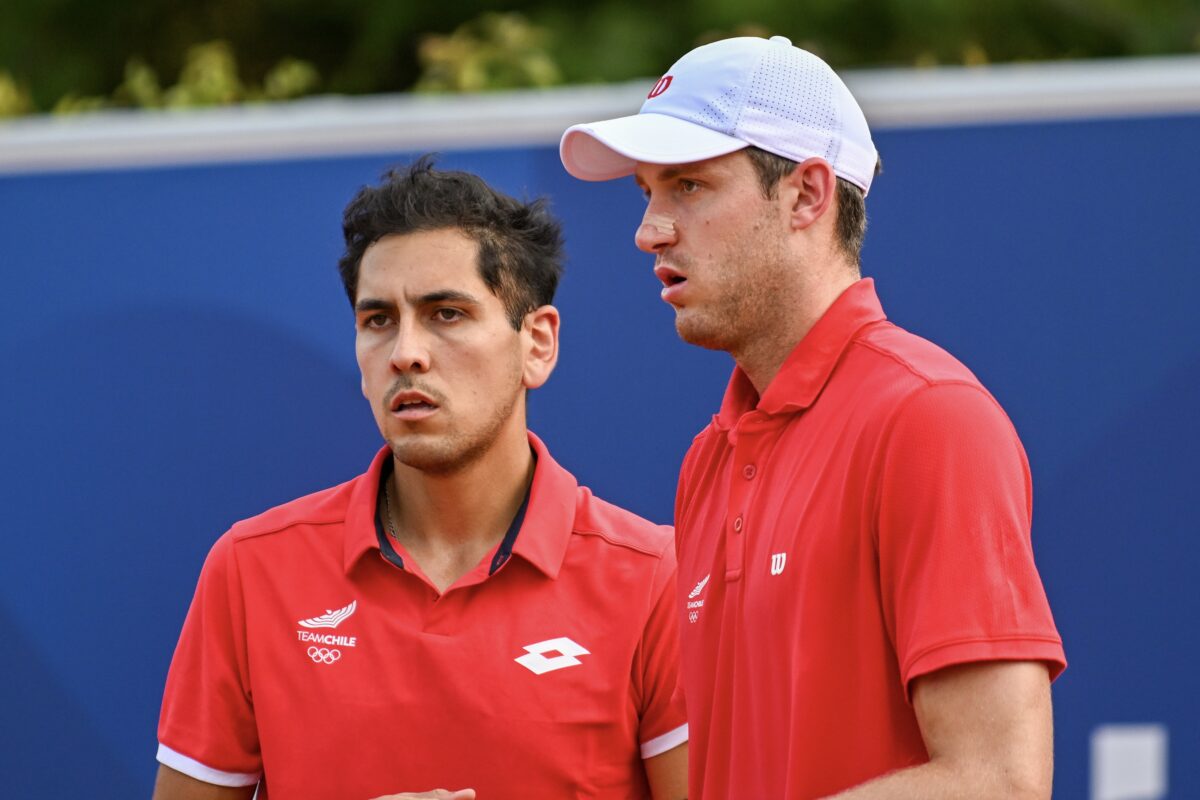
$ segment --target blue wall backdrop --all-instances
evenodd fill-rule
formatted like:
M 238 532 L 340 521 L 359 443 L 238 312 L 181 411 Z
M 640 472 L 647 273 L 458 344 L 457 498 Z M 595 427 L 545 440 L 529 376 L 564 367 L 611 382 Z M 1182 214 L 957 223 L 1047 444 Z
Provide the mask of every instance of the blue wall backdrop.
M 0 767 L 6 797 L 148 797 L 155 772 L 155 728 L 163 680 L 202 560 L 212 542 L 234 520 L 357 474 L 375 451 L 379 438 L 358 388 L 351 316 L 335 272 L 342 207 L 357 188 L 410 154 L 0 177 L 0 330 L 4 556 L 0 560 L 0 624 L 4 638 Z M 1072 666 L 1055 685 L 1058 797 L 1087 797 L 1090 732 L 1100 723 L 1153 722 L 1169 728 L 1171 797 L 1200 797 L 1199 593 L 1194 586 L 1200 548 L 1194 503 L 1200 436 L 1200 327 L 1193 307 L 1200 292 L 1200 225 L 1196 221 L 1200 116 L 878 131 L 886 168 L 872 193 L 865 263 L 893 320 L 942 344 L 975 371 L 1006 407 L 1027 447 L 1035 477 L 1034 545 Z M 563 313 L 562 361 L 550 384 L 533 396 L 532 423 L 561 461 L 599 494 L 659 521 L 669 522 L 676 469 L 689 440 L 715 409 L 731 366 L 725 357 L 679 344 L 646 257 L 632 246 L 643 200 L 632 183 L 582 184 L 564 174 L 553 147 L 447 153 L 443 166 L 473 170 L 512 194 L 551 196 L 568 234 L 569 262 L 558 303 Z

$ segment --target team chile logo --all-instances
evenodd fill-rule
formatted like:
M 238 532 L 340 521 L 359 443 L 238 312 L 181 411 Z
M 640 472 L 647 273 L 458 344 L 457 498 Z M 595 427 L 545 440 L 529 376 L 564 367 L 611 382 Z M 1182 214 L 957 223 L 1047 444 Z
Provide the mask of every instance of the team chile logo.
M 688 619 L 689 623 L 696 623 L 704 604 L 704 599 L 699 597 L 704 590 L 711 576 L 707 574 L 693 589 L 688 595 L 687 604 Z
M 297 621 L 299 625 L 309 630 L 297 630 L 298 641 L 307 645 L 306 654 L 315 664 L 333 665 L 343 658 L 343 648 L 353 648 L 357 646 L 357 637 L 320 632 L 320 629 L 335 629 L 343 622 L 355 613 L 357 606 L 356 600 L 346 606 L 337 610 L 327 609 L 325 614 Z

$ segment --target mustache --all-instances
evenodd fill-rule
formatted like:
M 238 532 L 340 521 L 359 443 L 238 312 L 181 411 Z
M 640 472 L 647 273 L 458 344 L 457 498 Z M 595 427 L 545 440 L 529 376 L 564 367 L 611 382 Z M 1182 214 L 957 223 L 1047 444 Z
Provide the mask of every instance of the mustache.
M 389 409 L 394 396 L 403 391 L 414 391 L 421 392 L 439 405 L 443 405 L 446 397 L 441 393 L 419 382 L 410 375 L 406 374 L 400 374 L 389 388 L 384 397 L 384 407 Z
M 661 265 L 686 271 L 691 265 L 691 260 L 685 257 L 681 257 L 674 253 L 669 247 L 656 253 L 654 263 L 655 268 Z

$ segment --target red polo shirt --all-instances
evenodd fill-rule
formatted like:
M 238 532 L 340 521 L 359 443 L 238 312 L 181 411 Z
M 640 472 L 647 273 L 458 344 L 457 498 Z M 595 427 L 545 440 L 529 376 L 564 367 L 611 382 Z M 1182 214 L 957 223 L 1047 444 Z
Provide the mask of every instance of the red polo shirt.
M 272 798 L 367 798 L 403 791 L 474 786 L 482 798 L 575 797 L 620 798 L 648 796 L 641 760 L 685 742 L 688 730 L 674 695 L 678 655 L 677 627 L 672 608 L 675 566 L 670 532 L 596 498 L 550 457 L 543 444 L 530 434 L 538 462 L 524 512 L 498 549 L 441 595 L 379 530 L 375 512 L 382 467 L 391 464 L 387 448 L 378 454 L 367 473 L 343 485 L 295 501 L 238 524 L 218 540 L 208 557 L 170 669 L 159 727 L 159 761 L 201 780 L 222 785 L 253 785 L 263 776 Z
M 1046 661 L 1053 677 L 1066 666 L 1063 651 L 1033 559 L 1030 541 L 1031 483 L 1024 450 L 1002 409 L 965 367 L 939 348 L 887 322 L 869 279 L 848 288 L 793 351 L 760 399 L 746 376 L 736 368 L 719 413 L 697 437 L 682 466 L 676 510 L 683 681 L 690 727 L 690 798 L 813 798 L 832 794 L 888 772 L 928 761 L 908 693 L 914 678 L 953 664 L 991 660 Z

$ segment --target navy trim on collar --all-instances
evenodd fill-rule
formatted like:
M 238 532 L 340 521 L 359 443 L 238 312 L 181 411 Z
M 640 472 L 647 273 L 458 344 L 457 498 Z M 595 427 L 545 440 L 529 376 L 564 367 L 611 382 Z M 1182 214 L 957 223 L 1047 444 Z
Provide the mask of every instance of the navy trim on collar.
M 488 572 L 489 576 L 495 573 L 510 557 L 525 517 L 529 501 L 532 485 L 532 481 L 523 500 L 493 558 Z
M 398 568 L 405 569 L 403 559 L 395 550 L 391 544 L 390 538 L 384 528 L 382 517 L 382 512 L 386 483 L 390 478 L 394 469 L 394 465 L 390 456 L 381 466 L 376 505 L 375 524 L 376 532 L 380 550 L 385 559 Z
M 375 528 L 380 550 L 385 559 L 400 569 L 406 569 L 403 560 L 392 545 L 390 537 L 384 528 L 382 517 L 383 499 L 386 483 L 390 478 L 395 468 L 390 458 L 382 465 L 377 493 Z M 492 575 L 510 558 L 526 514 L 532 490 L 532 480 L 514 517 L 491 562 L 488 575 Z M 537 457 L 535 452 L 533 456 L 536 469 Z

